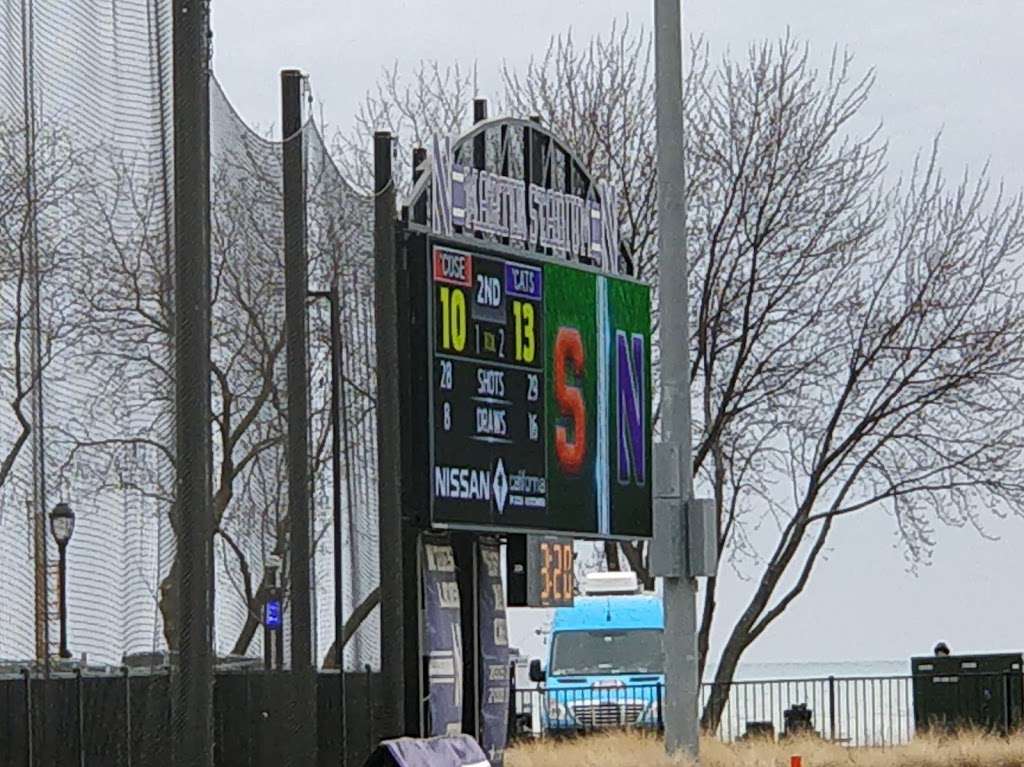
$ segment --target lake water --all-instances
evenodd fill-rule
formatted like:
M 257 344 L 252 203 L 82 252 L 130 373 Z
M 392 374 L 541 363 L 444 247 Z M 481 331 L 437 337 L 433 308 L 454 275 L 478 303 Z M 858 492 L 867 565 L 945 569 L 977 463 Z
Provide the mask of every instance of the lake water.
M 909 676 L 911 671 L 909 658 L 904 660 L 828 662 L 790 662 L 740 663 L 735 677 L 735 681 L 772 680 L 796 680 L 829 678 L 892 677 Z M 712 681 L 715 671 L 715 667 L 708 667 L 705 674 L 705 681 Z

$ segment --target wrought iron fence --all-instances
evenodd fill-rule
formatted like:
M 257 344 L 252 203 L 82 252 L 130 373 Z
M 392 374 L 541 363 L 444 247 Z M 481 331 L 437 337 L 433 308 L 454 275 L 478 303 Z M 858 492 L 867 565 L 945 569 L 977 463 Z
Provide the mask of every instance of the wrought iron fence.
M 914 734 L 914 720 L 912 676 L 870 677 L 764 680 L 734 682 L 728 685 L 703 684 L 700 701 L 705 728 L 712 729 L 718 738 L 728 742 L 757 734 L 789 736 L 811 732 L 831 741 L 857 746 L 888 746 L 909 742 Z
M 741 681 L 723 685 L 703 683 L 699 700 L 705 730 L 726 743 L 753 737 L 783 738 L 809 734 L 852 747 L 887 747 L 909 743 L 918 731 L 931 724 L 947 728 L 967 727 L 1005 732 L 1021 726 L 1020 694 L 1001 691 L 1020 687 L 1021 679 L 1001 674 L 960 674 L 955 703 L 946 702 L 947 717 L 935 718 L 920 706 L 915 713 L 915 683 L 921 686 L 917 693 L 926 696 L 925 686 L 944 681 L 947 677 L 917 676 L 821 678 Z M 536 737 L 583 732 L 608 728 L 661 728 L 662 683 L 642 685 L 592 688 L 567 684 L 516 690 L 510 725 L 513 737 Z

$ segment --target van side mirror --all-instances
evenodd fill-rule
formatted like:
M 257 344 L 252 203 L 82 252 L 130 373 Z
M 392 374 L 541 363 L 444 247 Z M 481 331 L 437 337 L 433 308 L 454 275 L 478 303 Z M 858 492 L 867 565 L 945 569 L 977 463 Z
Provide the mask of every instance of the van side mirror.
M 538 659 L 534 659 L 530 661 L 529 672 L 529 677 L 533 682 L 540 683 L 544 682 L 546 678 L 546 674 L 541 665 L 541 661 Z

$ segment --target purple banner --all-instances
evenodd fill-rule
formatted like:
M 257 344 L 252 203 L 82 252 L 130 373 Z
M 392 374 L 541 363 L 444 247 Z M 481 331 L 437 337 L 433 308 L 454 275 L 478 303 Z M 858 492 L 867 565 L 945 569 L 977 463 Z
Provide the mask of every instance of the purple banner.
M 499 544 L 495 542 L 481 541 L 479 545 L 478 570 L 478 604 L 480 664 L 480 743 L 488 757 L 492 767 L 501 767 L 507 739 L 510 682 L 509 677 L 509 657 L 504 590 L 501 574 L 501 557 Z
M 418 740 L 410 738 L 404 738 L 381 742 L 381 748 L 387 750 L 395 764 L 402 767 L 486 767 L 487 763 L 479 745 L 469 736 L 465 735 Z
M 424 607 L 426 615 L 426 646 L 424 650 L 428 657 L 429 736 L 438 736 L 462 733 L 463 669 L 460 604 L 453 551 L 447 541 L 426 539 L 423 548 Z

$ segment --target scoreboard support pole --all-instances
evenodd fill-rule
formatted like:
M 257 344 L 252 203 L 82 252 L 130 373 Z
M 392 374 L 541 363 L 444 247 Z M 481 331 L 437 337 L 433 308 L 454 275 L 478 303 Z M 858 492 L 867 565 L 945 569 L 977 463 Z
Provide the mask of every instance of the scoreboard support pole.
M 478 537 L 475 533 L 458 532 L 451 535 L 457 570 L 460 600 L 463 669 L 463 714 L 462 731 L 479 740 L 481 735 L 479 715 L 480 709 L 480 679 L 479 614 L 478 543 Z
M 408 437 L 404 438 L 403 417 L 409 403 L 402 398 L 403 349 L 407 347 L 401 333 L 400 297 L 404 265 L 398 251 L 395 193 L 392 166 L 392 136 L 388 131 L 374 134 L 374 188 L 375 198 L 374 251 L 375 313 L 377 368 L 379 543 L 382 687 L 381 724 L 374 730 L 383 738 L 406 736 L 419 737 L 422 733 L 422 716 L 419 595 L 420 591 L 418 531 L 413 525 L 407 524 L 404 502 L 412 502 L 404 455 Z
M 451 538 L 457 567 L 460 598 L 461 626 L 463 665 L 463 731 L 479 741 L 481 736 L 480 717 L 480 676 L 479 617 L 478 546 L 479 534 L 468 532 L 453 532 Z M 473 166 L 480 170 L 485 169 L 486 151 L 484 134 L 474 137 L 472 158 Z M 473 123 L 479 123 L 487 119 L 487 100 L 478 98 L 473 101 Z

